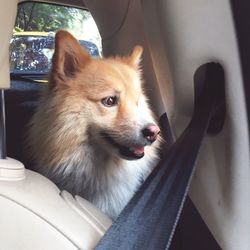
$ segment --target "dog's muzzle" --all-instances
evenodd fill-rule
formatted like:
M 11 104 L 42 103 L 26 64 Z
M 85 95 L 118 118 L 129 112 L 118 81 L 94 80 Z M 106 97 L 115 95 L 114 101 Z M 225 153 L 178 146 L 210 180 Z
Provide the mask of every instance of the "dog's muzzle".
M 151 144 L 156 140 L 158 135 L 160 131 L 159 127 L 153 124 L 149 124 L 144 128 L 142 130 L 142 139 L 145 141 L 139 146 L 125 146 L 117 142 L 108 132 L 104 131 L 101 134 L 102 138 L 103 138 L 111 145 L 118 150 L 121 157 L 126 159 L 129 160 L 141 159 L 144 155 L 144 147 Z
M 102 136 L 106 141 L 107 142 L 115 148 L 117 148 L 121 157 L 126 159 L 129 160 L 139 159 L 143 157 L 144 155 L 144 146 L 136 147 L 127 147 L 123 145 L 122 145 L 114 140 L 107 132 L 102 132 L 101 134 Z

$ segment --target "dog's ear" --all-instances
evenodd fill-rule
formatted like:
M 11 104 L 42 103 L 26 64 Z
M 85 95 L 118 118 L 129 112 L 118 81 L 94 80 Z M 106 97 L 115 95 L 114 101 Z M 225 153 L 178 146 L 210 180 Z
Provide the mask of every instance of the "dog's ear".
M 64 79 L 66 77 L 70 77 L 72 76 L 82 68 L 86 65 L 86 63 L 90 61 L 91 59 L 90 55 L 81 47 L 79 43 L 69 32 L 61 30 L 56 33 L 55 40 L 55 49 L 52 61 L 52 76 L 53 74 L 60 78 Z
M 142 57 L 143 50 L 142 46 L 137 45 L 137 46 L 134 47 L 129 57 L 128 56 L 128 61 L 131 66 L 138 68 L 140 65 L 140 64 Z

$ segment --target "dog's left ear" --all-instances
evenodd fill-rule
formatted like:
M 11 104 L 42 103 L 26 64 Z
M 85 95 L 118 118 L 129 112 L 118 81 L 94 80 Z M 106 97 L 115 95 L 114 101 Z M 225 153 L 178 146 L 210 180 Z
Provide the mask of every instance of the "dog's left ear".
M 134 47 L 129 57 L 128 58 L 128 62 L 129 62 L 131 66 L 138 68 L 140 65 L 140 64 L 142 57 L 143 50 L 142 46 L 137 45 L 137 46 Z

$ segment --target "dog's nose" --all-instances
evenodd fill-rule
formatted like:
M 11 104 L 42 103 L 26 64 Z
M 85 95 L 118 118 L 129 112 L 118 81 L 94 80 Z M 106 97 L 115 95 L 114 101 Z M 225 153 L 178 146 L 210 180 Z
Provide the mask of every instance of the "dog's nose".
M 152 143 L 153 142 L 156 140 L 158 133 L 159 135 L 160 129 L 157 125 L 153 124 L 150 124 L 146 126 L 142 131 L 143 136 L 150 142 Z

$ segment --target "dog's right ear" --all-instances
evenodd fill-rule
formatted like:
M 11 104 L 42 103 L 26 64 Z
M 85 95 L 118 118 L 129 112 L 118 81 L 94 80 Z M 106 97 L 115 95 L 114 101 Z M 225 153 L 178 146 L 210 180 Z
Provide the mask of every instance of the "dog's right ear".
M 91 59 L 90 55 L 81 47 L 79 43 L 69 32 L 61 30 L 56 33 L 55 40 L 55 49 L 52 61 L 52 76 L 56 82 L 61 80 L 65 81 L 65 78 L 72 77 L 84 67 Z

